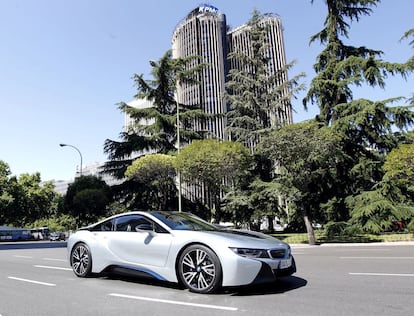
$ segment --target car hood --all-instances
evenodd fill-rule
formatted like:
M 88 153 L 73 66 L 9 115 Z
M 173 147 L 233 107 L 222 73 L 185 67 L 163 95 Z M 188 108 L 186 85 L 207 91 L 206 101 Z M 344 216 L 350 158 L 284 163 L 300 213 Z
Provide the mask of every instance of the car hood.
M 262 233 L 245 230 L 219 230 L 217 231 L 199 231 L 195 232 L 185 231 L 175 231 L 175 233 L 179 232 L 179 234 L 184 233 L 184 234 L 189 233 L 195 236 L 203 237 L 210 242 L 214 240 L 215 243 L 226 243 L 228 247 L 241 247 L 245 248 L 268 249 L 282 247 L 289 247 L 286 243 L 281 241 L 278 239 L 268 235 Z

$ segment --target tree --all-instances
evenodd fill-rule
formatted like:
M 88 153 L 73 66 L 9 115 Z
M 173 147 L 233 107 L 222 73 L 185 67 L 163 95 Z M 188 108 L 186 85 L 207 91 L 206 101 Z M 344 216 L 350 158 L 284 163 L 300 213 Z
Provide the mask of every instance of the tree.
M 85 225 L 93 222 L 106 215 L 107 207 L 111 201 L 111 196 L 110 187 L 101 179 L 95 176 L 82 176 L 75 179 L 73 183 L 69 185 L 65 196 L 63 206 L 67 214 L 71 215 L 77 219 L 78 226 Z
M 176 160 L 176 168 L 181 174 L 183 180 L 186 184 L 204 188 L 207 194 L 210 199 L 214 217 L 216 222 L 220 222 L 223 215 L 221 211 L 221 196 L 227 191 L 229 187 L 237 187 L 239 182 L 247 172 L 251 162 L 251 158 L 247 150 L 241 143 L 228 141 L 222 142 L 211 140 L 205 140 L 195 141 L 181 151 Z
M 310 244 L 315 244 L 315 239 L 312 222 L 324 219 L 320 211 L 320 205 L 328 201 L 336 194 L 336 185 L 340 179 L 342 171 L 340 166 L 348 159 L 342 148 L 342 136 L 328 127 L 323 127 L 314 120 L 302 123 L 288 125 L 274 131 L 262 140 L 258 148 L 261 153 L 277 163 L 273 182 L 279 184 L 279 192 L 293 207 L 289 212 L 301 214 L 307 230 Z
M 14 176 L 10 178 L 8 183 L 10 195 L 13 197 L 12 202 L 9 206 L 8 215 L 8 223 L 16 226 L 23 226 L 28 225 L 39 219 L 44 218 L 56 213 L 58 202 L 58 195 L 54 190 L 54 185 L 50 182 L 42 183 L 39 172 L 32 174 L 21 174 L 18 178 Z
M 148 155 L 134 161 L 127 169 L 125 175 L 127 178 L 137 182 L 144 188 L 144 196 L 146 197 L 145 201 L 151 210 L 162 210 L 175 209 L 176 191 L 175 179 L 176 173 L 174 167 L 174 163 L 175 157 L 162 154 L 154 154 L 152 155 Z
M 374 185 L 372 191 L 365 191 L 355 196 L 348 196 L 347 203 L 351 211 L 351 223 L 366 232 L 375 233 L 379 233 L 393 228 L 395 222 L 402 222 L 414 224 L 414 183 L 413 179 L 414 171 L 414 143 L 401 144 L 387 155 L 383 167 L 384 175 L 381 181 Z
M 0 223 L 7 223 L 9 219 L 9 210 L 10 206 L 14 199 L 10 192 L 9 183 L 10 169 L 8 164 L 1 160 L 0 161 Z
M 411 37 L 412 39 L 409 44 L 414 48 L 414 28 L 412 29 L 411 29 L 406 32 L 405 33 L 401 39 L 401 40 L 410 38 Z M 414 54 L 406 63 L 407 68 L 412 71 L 414 70 Z M 410 105 L 411 104 L 414 104 L 414 92 L 409 100 Z
M 412 213 L 408 207 L 402 203 L 390 199 L 388 195 L 384 195 L 383 189 L 379 188 L 377 190 L 365 191 L 355 196 L 349 196 L 346 200 L 351 216 L 350 223 L 362 231 L 370 233 L 378 234 L 391 228 L 396 221 L 406 220 Z
M 318 104 L 320 112 L 316 119 L 331 128 L 341 135 L 343 142 L 343 150 L 349 158 L 341 167 L 342 174 L 335 197 L 322 205 L 323 209 L 328 210 L 332 221 L 347 221 L 350 216 L 354 217 L 362 202 L 380 197 L 374 188 L 382 180 L 383 174 L 381 167 L 384 162 L 386 154 L 394 148 L 406 137 L 405 133 L 413 123 L 414 116 L 412 110 L 412 106 L 393 106 L 396 102 L 400 102 L 403 98 L 397 97 L 381 101 L 374 101 L 361 98 L 357 100 L 353 99 L 352 86 L 359 86 L 365 84 L 375 87 L 385 88 L 385 79 L 390 75 L 401 74 L 404 79 L 410 71 L 409 63 L 403 64 L 386 62 L 381 59 L 383 52 L 363 47 L 356 47 L 343 44 L 343 38 L 347 39 L 351 22 L 358 22 L 362 16 L 371 14 L 372 10 L 380 1 L 376 0 L 326 0 L 327 14 L 323 29 L 311 38 L 311 42 L 319 41 L 325 48 L 319 55 L 314 68 L 317 73 L 303 102 L 306 108 L 308 101 Z M 363 193 L 358 202 L 352 199 Z M 384 212 L 377 212 L 384 215 Z
M 292 62 L 274 71 L 270 64 L 271 60 L 269 56 L 269 26 L 265 21 L 267 16 L 255 10 L 246 26 L 251 49 L 248 53 L 237 50 L 229 54 L 229 59 L 234 68 L 229 71 L 229 80 L 226 84 L 227 91 L 225 98 L 231 106 L 228 115 L 228 124 L 227 129 L 233 140 L 241 142 L 250 147 L 254 147 L 262 136 L 272 128 L 290 123 L 289 114 L 284 111 L 290 107 L 290 100 L 297 90 L 303 89 L 303 85 L 298 85 L 298 80 L 305 75 L 301 74 L 288 81 L 288 70 L 295 64 Z
M 303 101 L 305 108 L 310 101 L 318 104 L 320 109 L 319 120 L 328 125 L 342 116 L 343 107 L 339 108 L 336 105 L 345 104 L 353 100 L 353 94 L 350 85 L 360 86 L 364 82 L 371 86 L 385 87 L 385 79 L 389 73 L 393 75 L 400 72 L 405 78 L 407 71 L 406 65 L 386 62 L 381 59 L 382 51 L 359 47 L 345 45 L 341 38 L 348 38 L 348 33 L 350 26 L 350 22 L 358 21 L 364 15 L 369 15 L 380 0 L 326 0 L 327 12 L 323 29 L 312 37 L 310 42 L 319 41 L 326 48 L 319 54 L 314 68 L 317 74 L 311 83 L 311 87 Z
M 123 113 L 127 114 L 134 120 L 134 124 L 120 134 L 121 141 L 105 140 L 104 149 L 110 160 L 105 165 L 104 171 L 122 179 L 127 168 L 133 161 L 138 156 L 148 152 L 167 154 L 176 150 L 177 136 L 177 102 L 174 98 L 177 82 L 191 82 L 196 84 L 196 75 L 202 65 L 190 69 L 188 65 L 197 57 L 191 57 L 180 59 L 172 59 L 171 51 L 167 51 L 158 62 L 152 62 L 153 66 L 152 72 L 153 80 L 145 80 L 142 74 L 133 76 L 138 91 L 134 98 L 147 99 L 153 103 L 152 107 L 141 109 L 134 108 L 123 102 L 119 103 L 119 108 Z M 183 104 L 179 104 L 180 110 L 180 127 L 187 127 L 180 132 L 180 137 L 182 141 L 186 142 L 192 139 L 202 139 L 202 132 L 192 130 L 188 128 L 196 117 L 200 119 L 207 116 L 200 109 Z
M 414 146 L 413 142 L 408 144 L 401 144 L 387 155 L 386 160 L 383 166 L 385 173 L 384 177 L 390 180 L 402 190 L 406 194 L 410 193 L 411 198 L 412 200 L 414 203 Z

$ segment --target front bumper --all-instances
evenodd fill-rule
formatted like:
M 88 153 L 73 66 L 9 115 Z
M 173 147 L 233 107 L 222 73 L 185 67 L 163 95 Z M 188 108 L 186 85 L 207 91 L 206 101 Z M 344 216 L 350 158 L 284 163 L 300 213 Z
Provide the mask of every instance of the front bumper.
M 272 267 L 266 263 L 262 261 L 262 265 L 260 270 L 253 282 L 250 284 L 254 284 L 267 283 L 274 282 L 278 277 L 282 277 L 289 276 L 296 272 L 296 265 L 293 256 L 291 258 L 291 265 L 285 268 L 280 268 L 272 269 Z

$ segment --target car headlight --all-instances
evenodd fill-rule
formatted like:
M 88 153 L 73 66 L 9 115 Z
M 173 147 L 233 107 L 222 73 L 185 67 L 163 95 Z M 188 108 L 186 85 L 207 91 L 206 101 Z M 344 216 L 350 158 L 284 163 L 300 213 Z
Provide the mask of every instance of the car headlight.
M 246 258 L 269 258 L 269 254 L 268 254 L 267 250 L 263 249 L 258 249 L 242 248 L 238 248 L 230 247 L 231 250 L 238 255 L 239 255 Z

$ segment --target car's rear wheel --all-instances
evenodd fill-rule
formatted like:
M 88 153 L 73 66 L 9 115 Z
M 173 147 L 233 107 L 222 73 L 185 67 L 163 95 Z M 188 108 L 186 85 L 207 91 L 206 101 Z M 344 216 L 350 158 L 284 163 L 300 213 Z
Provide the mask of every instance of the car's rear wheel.
M 185 287 L 187 287 L 190 291 L 200 293 L 210 293 L 216 291 L 221 286 L 222 272 L 220 261 L 215 253 L 209 248 L 202 245 L 193 245 L 186 248 L 182 253 L 179 259 L 178 266 L 178 274 L 181 281 Z
M 71 252 L 70 260 L 71 266 L 75 274 L 79 277 L 87 277 L 91 274 L 92 266 L 92 259 L 90 250 L 88 246 L 84 243 L 77 243 L 73 248 Z

